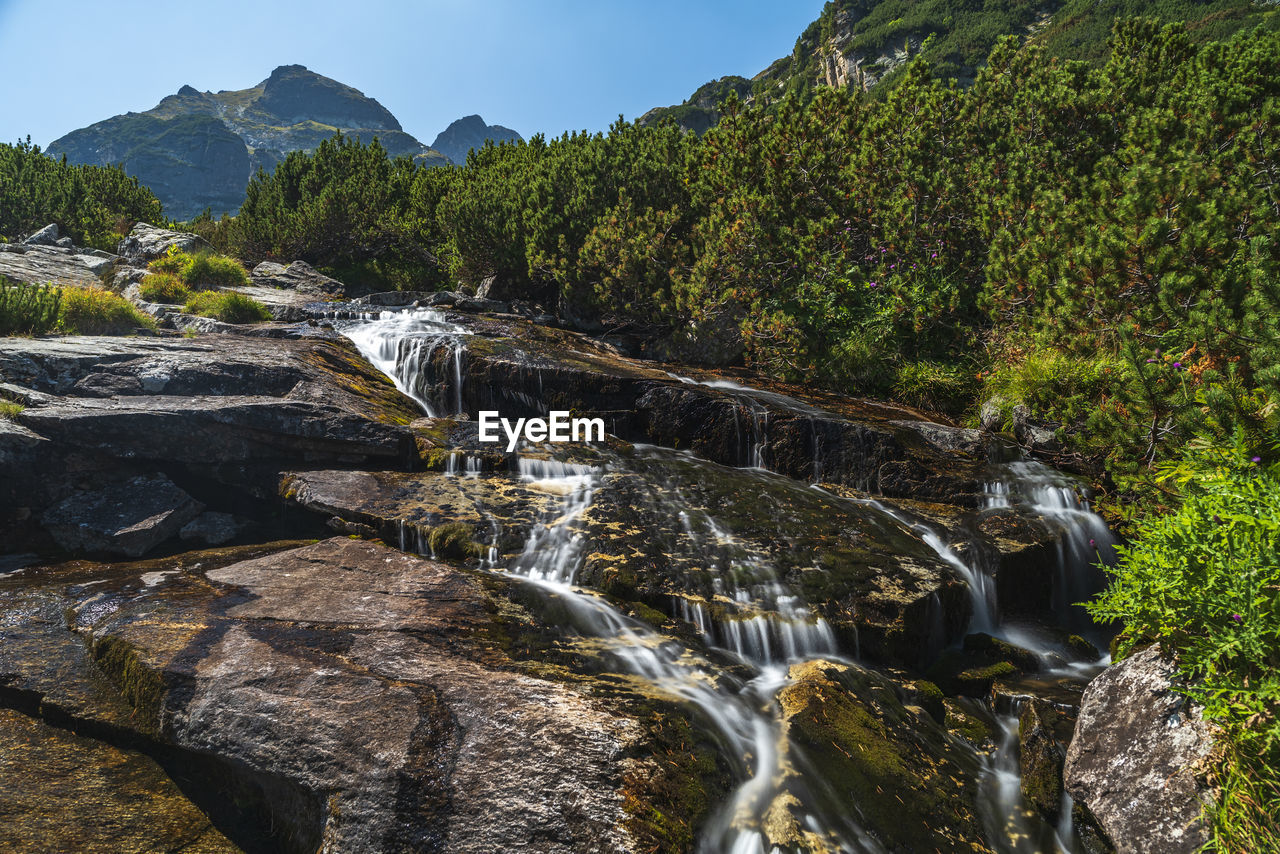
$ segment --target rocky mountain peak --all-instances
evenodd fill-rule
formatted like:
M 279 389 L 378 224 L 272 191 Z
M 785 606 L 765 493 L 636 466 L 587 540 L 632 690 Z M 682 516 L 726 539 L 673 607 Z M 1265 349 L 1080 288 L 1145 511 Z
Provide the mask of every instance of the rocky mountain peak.
M 401 126 L 397 119 L 376 100 L 351 87 L 311 71 L 301 65 L 284 65 L 276 68 L 261 85 L 263 93 L 256 103 L 257 107 L 281 119 L 283 124 L 295 124 L 301 121 L 313 121 L 338 127 L 401 132 Z
M 520 134 L 513 130 L 502 126 L 486 124 L 480 115 L 469 115 L 453 122 L 437 136 L 431 147 L 443 153 L 455 163 L 460 164 L 465 162 L 467 154 L 472 148 L 481 148 L 487 139 L 496 143 L 522 140 Z

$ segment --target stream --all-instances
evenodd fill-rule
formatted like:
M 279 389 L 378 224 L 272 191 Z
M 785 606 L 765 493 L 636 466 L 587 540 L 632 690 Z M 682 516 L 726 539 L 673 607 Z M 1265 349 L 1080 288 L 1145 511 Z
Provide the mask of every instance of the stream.
M 606 456 L 600 464 L 566 463 L 544 457 L 547 448 L 522 448 L 512 468 L 530 489 L 561 497 L 533 526 L 519 554 L 500 566 L 496 541 L 485 566 L 489 571 L 516 577 L 562 605 L 578 635 L 592 641 L 617 670 L 684 704 L 713 731 L 739 783 L 701 827 L 700 851 L 754 854 L 785 850 L 770 843 L 769 825 L 783 809 L 800 829 L 789 850 L 876 852 L 887 850 L 861 821 L 859 808 L 815 771 L 815 763 L 791 738 L 778 700 L 794 666 L 821 660 L 861 669 L 860 649 L 843 646 L 836 633 L 768 557 L 741 541 L 715 513 L 686 499 L 676 476 L 660 484 L 652 500 L 710 575 L 710 592 L 673 598 L 670 616 L 688 623 L 701 641 L 701 649 L 623 613 L 598 592 L 578 585 L 585 547 L 581 521 L 614 468 L 627 466 L 626 457 Z M 1022 460 L 992 465 L 982 512 L 1015 509 L 1041 518 L 1060 533 L 1051 599 L 1053 627 L 1001 616 L 992 572 L 961 557 L 941 527 L 879 498 L 838 496 L 824 488 L 816 461 L 814 483 L 804 486 L 835 502 L 848 502 L 883 525 L 923 543 L 968 586 L 972 614 L 964 634 L 982 631 L 1040 656 L 1044 676 L 1086 682 L 1108 662 L 1070 663 L 1055 628 L 1090 636 L 1093 627 L 1077 604 L 1099 588 L 1102 578 L 1094 563 L 1114 561 L 1114 537 L 1084 499 L 1077 482 L 1041 464 Z M 463 413 L 467 331 L 434 310 L 384 312 L 338 327 L 375 366 L 433 417 Z M 999 852 L 1080 851 L 1066 794 L 1056 827 L 1029 810 L 1019 790 L 1018 703 L 997 712 L 988 701 L 973 700 L 974 711 L 994 722 L 995 742 L 984 751 L 958 736 L 948 735 L 982 767 L 978 802 L 990 846 Z M 726 381 L 701 382 L 671 373 L 672 379 L 719 389 L 741 403 L 740 466 L 792 487 L 795 481 L 769 471 L 769 405 L 810 413 L 821 411 L 788 397 Z M 690 458 L 687 451 L 637 444 L 633 453 L 657 472 Z M 480 461 L 467 454 L 451 454 L 444 476 L 482 477 Z M 452 376 L 436 377 L 440 363 L 451 366 Z M 422 544 L 409 538 L 401 546 L 423 552 Z

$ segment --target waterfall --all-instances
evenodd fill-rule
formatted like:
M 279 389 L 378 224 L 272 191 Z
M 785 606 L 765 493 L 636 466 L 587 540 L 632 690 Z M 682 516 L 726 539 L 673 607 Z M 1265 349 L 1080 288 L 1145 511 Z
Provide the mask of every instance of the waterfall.
M 393 381 L 397 389 L 411 398 L 431 417 L 461 413 L 463 409 L 462 392 L 466 329 L 448 322 L 440 311 L 416 309 L 396 312 L 384 311 L 374 320 L 345 327 L 342 332 L 372 364 Z M 438 377 L 432 359 L 440 348 L 445 349 L 452 376 Z
M 905 514 L 875 499 L 842 498 L 816 485 L 812 488 L 818 489 L 838 500 L 845 500 L 875 508 L 913 532 L 946 563 L 955 569 L 966 583 L 972 603 L 972 614 L 967 630 L 994 633 L 999 623 L 998 606 L 994 579 L 979 569 L 970 567 L 968 563 L 961 559 L 932 526 L 911 518 Z
M 987 484 L 985 504 L 987 508 L 1019 507 L 1039 515 L 1060 532 L 1050 608 L 1061 625 L 1074 631 L 1087 631 L 1092 628 L 1092 621 L 1078 604 L 1088 599 L 1105 585 L 1105 578 L 1097 564 L 1112 565 L 1115 561 L 1117 540 L 1102 518 L 1093 511 L 1078 482 L 1038 462 L 1022 461 L 1001 465 L 998 480 Z
M 507 569 L 562 602 L 577 629 L 589 633 L 619 667 L 693 707 L 716 729 L 743 781 L 708 821 L 699 849 L 708 853 L 766 854 L 765 815 L 795 779 L 796 771 L 776 695 L 787 682 L 786 660 L 809 653 L 815 646 L 834 653 L 834 640 L 824 622 L 820 630 L 802 604 L 776 583 L 762 585 L 775 618 L 730 621 L 719 628 L 728 650 L 754 665 L 754 676 L 743 682 L 732 678 L 687 647 L 620 613 L 601 597 L 572 586 L 582 559 L 582 537 L 576 522 L 589 507 L 602 479 L 597 469 L 547 460 L 520 458 L 518 465 L 523 480 L 562 495 L 562 502 L 535 525 L 519 557 Z M 819 838 L 831 840 L 835 851 L 877 852 L 882 849 L 844 814 L 826 815 L 819 803 L 804 803 L 803 824 Z M 707 637 L 713 625 L 704 605 L 684 599 L 685 616 Z M 750 590 L 737 586 L 730 599 L 752 605 Z M 713 524 L 707 534 L 727 536 Z
M 1006 713 L 995 713 L 996 736 L 994 750 L 985 757 L 983 773 L 989 782 L 986 788 L 989 798 L 985 804 L 987 834 L 1008 839 L 1007 851 L 1014 854 L 1069 854 L 1081 847 L 1075 837 L 1071 815 L 1073 800 L 1064 790 L 1059 808 L 1060 816 L 1055 827 L 1035 817 L 1022 795 L 1019 738 L 1019 716 L 1025 701 L 1020 698 L 1013 701 L 1011 711 Z

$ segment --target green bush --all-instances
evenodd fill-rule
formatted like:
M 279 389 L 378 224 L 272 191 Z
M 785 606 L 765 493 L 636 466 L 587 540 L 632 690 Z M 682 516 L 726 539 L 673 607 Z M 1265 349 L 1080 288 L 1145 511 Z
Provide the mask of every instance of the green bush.
M 17 402 L 8 400 L 0 400 L 0 419 L 12 420 L 24 410 L 25 406 Z
M 1124 362 L 1108 356 L 1078 357 L 1059 350 L 1041 347 L 1015 351 L 1006 356 L 1007 360 L 985 376 L 982 387 L 984 397 L 1001 399 L 1002 414 L 1008 424 L 1014 406 L 1024 404 L 1037 414 L 1065 423 L 1081 422 L 1095 408 L 1099 399 L 1128 382 L 1130 375 Z
M 183 304 L 190 296 L 190 290 L 176 274 L 166 272 L 148 274 L 139 284 L 139 288 L 142 298 L 148 302 L 170 304 Z
M 271 313 L 263 304 L 243 294 L 232 291 L 201 291 L 192 295 L 188 300 L 185 307 L 189 313 L 213 318 L 226 323 L 249 323 L 271 319 Z
M 1111 573 L 1111 586 L 1087 607 L 1095 618 L 1125 625 L 1117 647 L 1122 655 L 1151 640 L 1177 655 L 1182 691 L 1205 707 L 1205 715 L 1223 726 L 1229 744 L 1218 774 L 1224 787 L 1214 817 L 1217 851 L 1280 851 L 1280 833 L 1273 820 L 1280 812 L 1280 464 L 1249 456 L 1242 441 L 1225 448 L 1197 439 L 1182 462 L 1161 467 L 1161 478 L 1179 491 L 1181 502 L 1176 512 L 1148 518 L 1138 525 L 1131 546 L 1120 549 L 1121 559 Z
M 898 368 L 892 391 L 894 399 L 917 407 L 954 414 L 963 410 L 973 396 L 974 389 L 977 384 L 973 374 L 960 366 L 943 364 L 931 361 L 907 362 Z
M 190 256 L 182 272 L 182 279 L 191 287 L 224 287 L 243 286 L 249 284 L 249 276 L 243 266 L 234 259 L 209 253 L 200 253 Z
M 13 283 L 0 276 L 0 335 L 29 334 L 39 334 L 53 329 L 57 324 L 61 295 L 60 290 L 49 285 L 34 286 L 20 283 Z
M 249 277 L 243 266 L 234 259 L 207 252 L 190 254 L 173 247 L 163 256 L 151 262 L 148 268 L 154 273 L 176 276 L 186 285 L 191 288 L 224 287 L 243 286 L 249 284 Z
M 120 296 L 100 288 L 63 287 L 57 327 L 59 331 L 68 334 L 93 335 L 116 335 L 129 334 L 140 328 L 155 330 L 156 326 L 154 319 L 140 312 L 131 302 Z

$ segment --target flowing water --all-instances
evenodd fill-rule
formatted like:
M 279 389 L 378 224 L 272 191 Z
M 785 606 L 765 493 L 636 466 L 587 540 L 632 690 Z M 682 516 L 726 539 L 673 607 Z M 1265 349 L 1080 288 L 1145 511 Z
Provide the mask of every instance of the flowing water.
M 495 546 L 482 566 L 519 577 L 562 606 L 571 627 L 624 673 L 688 705 L 717 733 L 740 784 L 704 824 L 701 851 L 761 854 L 774 851 L 764 829 L 772 809 L 789 809 L 814 850 L 877 852 L 884 848 L 859 825 L 857 807 L 831 788 L 788 736 L 777 694 L 789 683 L 789 666 L 813 659 L 854 663 L 842 657 L 833 630 L 783 578 L 767 558 L 739 541 L 712 513 L 683 498 L 676 483 L 663 484 L 659 508 L 674 520 L 686 546 L 698 552 L 712 573 L 711 589 L 672 599 L 672 614 L 694 628 L 709 652 L 734 658 L 740 666 L 729 672 L 706 654 L 621 613 L 602 597 L 575 584 L 585 556 L 582 520 L 608 476 L 607 468 L 520 457 L 517 472 L 529 487 L 561 498 L 532 529 L 520 553 L 503 568 Z M 1083 616 L 1075 605 L 1098 587 L 1092 563 L 1113 558 L 1114 539 L 1071 479 L 1036 463 L 1019 462 L 999 467 L 987 490 L 986 510 L 1014 507 L 1040 515 L 1062 533 L 1052 603 L 1062 624 L 1075 627 Z M 466 333 L 435 311 L 388 312 L 343 331 L 363 353 L 431 416 L 461 412 Z M 1055 829 L 1028 814 L 1019 790 L 1016 715 L 996 715 L 997 745 L 984 760 L 982 805 L 992 845 L 1000 852 L 1075 851 L 1068 801 L 1063 825 Z M 967 583 L 973 603 L 969 631 L 984 631 L 1044 653 L 1035 634 L 1001 621 L 993 577 L 963 560 L 936 527 L 869 497 L 849 500 L 882 515 L 926 544 Z M 699 383 L 730 391 L 740 404 L 739 441 L 742 465 L 763 470 L 768 464 L 768 403 L 817 414 L 807 403 L 722 381 Z M 445 476 L 480 476 L 479 460 L 457 451 L 447 462 Z M 930 618 L 941 646 L 942 608 L 935 595 Z M 636 452 L 661 465 L 669 450 L 638 447 Z M 401 547 L 421 551 L 421 536 L 406 535 Z M 443 364 L 454 374 L 439 376 Z
M 445 320 L 443 313 L 428 308 L 394 312 L 384 311 L 362 323 L 344 325 L 343 333 L 374 366 L 393 380 L 397 388 L 420 405 L 429 417 L 462 413 L 463 365 L 466 329 Z M 433 358 L 443 348 L 452 371 L 451 383 L 437 382 Z
M 748 586 L 730 585 L 735 602 L 762 610 L 755 618 L 725 623 L 722 636 L 726 650 L 750 664 L 752 676 L 744 680 L 727 675 L 701 655 L 621 613 L 597 595 L 573 586 L 582 558 L 582 538 L 575 525 L 599 486 L 601 473 L 593 469 L 522 457 L 518 464 L 521 477 L 532 485 L 563 495 L 563 503 L 534 527 L 521 553 L 507 569 L 555 597 L 570 611 L 575 628 L 595 639 L 619 667 L 661 691 L 694 706 L 719 734 L 743 781 L 707 823 L 701 843 L 702 851 L 762 854 L 766 851 L 763 823 L 770 808 L 787 792 L 805 806 L 800 825 L 833 851 L 880 852 L 880 846 L 856 825 L 851 815 L 831 814 L 818 804 L 832 798 L 813 799 L 807 790 L 816 784 L 797 773 L 797 749 L 788 742 L 775 695 L 787 682 L 787 663 L 820 654 L 837 661 L 834 637 L 823 621 L 814 618 L 798 597 L 787 594 L 776 580 Z M 713 643 L 711 623 L 704 610 L 687 612 Z M 731 542 L 731 537 L 707 515 L 705 536 Z M 753 578 L 773 574 L 756 565 Z

